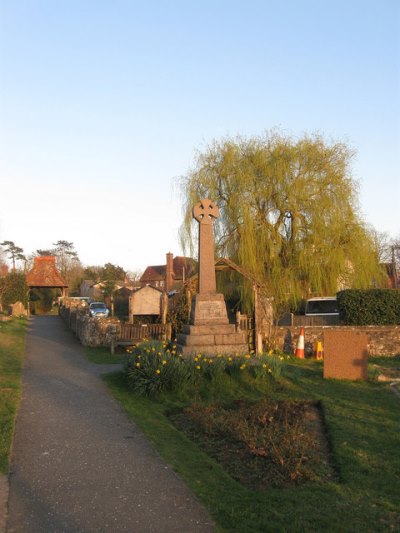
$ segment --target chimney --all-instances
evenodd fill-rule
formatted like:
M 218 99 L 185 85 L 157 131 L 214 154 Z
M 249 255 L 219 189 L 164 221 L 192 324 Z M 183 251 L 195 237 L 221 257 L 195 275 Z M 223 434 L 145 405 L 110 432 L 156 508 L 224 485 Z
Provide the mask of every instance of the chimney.
M 173 267 L 173 254 L 169 252 L 166 255 L 166 278 L 165 287 L 167 292 L 172 290 L 173 284 L 173 274 L 174 276 Z

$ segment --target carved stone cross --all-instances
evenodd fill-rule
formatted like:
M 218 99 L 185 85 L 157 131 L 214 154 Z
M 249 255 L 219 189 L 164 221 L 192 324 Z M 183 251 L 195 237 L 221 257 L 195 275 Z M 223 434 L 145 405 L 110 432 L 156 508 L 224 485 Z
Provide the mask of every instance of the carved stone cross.
M 203 199 L 197 204 L 193 208 L 193 217 L 201 224 L 212 224 L 219 215 L 219 210 L 215 203 L 208 199 Z
M 213 224 L 219 215 L 219 211 L 214 202 L 208 199 L 203 199 L 193 207 L 193 216 L 199 223 L 199 294 L 207 294 L 216 293 L 216 285 L 215 266 L 214 251 Z

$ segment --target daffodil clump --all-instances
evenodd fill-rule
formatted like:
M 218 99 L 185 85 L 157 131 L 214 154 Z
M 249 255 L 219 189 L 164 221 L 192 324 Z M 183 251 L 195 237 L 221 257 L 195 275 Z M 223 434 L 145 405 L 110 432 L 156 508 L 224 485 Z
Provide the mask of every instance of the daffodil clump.
M 135 392 L 146 395 L 152 395 L 164 391 L 178 390 L 189 385 L 194 390 L 200 385 L 205 386 L 212 381 L 214 385 L 229 380 L 239 381 L 264 380 L 269 380 L 278 378 L 281 372 L 281 368 L 284 357 L 271 354 L 256 356 L 253 350 L 246 354 L 238 354 L 226 355 L 218 354 L 210 356 L 199 353 L 194 354 L 190 357 L 184 358 L 177 352 L 175 344 L 159 341 L 146 340 L 128 350 L 130 354 L 126 368 L 128 383 Z
M 127 377 L 129 385 L 134 391 L 144 395 L 153 395 L 159 392 L 164 391 L 173 390 L 189 378 L 185 366 L 176 351 L 176 345 L 165 342 L 148 340 L 140 343 L 133 348 L 128 350 L 130 354 L 126 366 Z

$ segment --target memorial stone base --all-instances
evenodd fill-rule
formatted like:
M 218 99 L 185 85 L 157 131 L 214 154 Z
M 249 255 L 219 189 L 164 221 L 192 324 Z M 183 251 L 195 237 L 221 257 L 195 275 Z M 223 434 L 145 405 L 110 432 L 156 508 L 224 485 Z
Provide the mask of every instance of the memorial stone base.
M 237 331 L 235 324 L 230 324 L 227 316 L 226 305 L 222 294 L 215 293 L 211 294 L 198 294 L 193 298 L 192 302 L 190 324 L 183 326 L 183 332 L 177 337 L 177 348 L 180 353 L 187 355 L 200 353 L 206 355 L 229 354 L 244 354 L 248 352 L 248 347 L 245 332 Z

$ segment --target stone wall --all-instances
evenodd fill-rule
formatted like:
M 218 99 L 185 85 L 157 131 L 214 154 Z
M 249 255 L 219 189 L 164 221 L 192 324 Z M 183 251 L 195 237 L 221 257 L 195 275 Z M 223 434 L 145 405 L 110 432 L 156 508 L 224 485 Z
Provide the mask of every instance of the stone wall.
M 76 323 L 76 335 L 84 346 L 111 346 L 112 339 L 114 338 L 120 323 L 119 319 L 113 318 L 94 318 L 87 315 L 78 315 Z
M 318 340 L 323 342 L 324 331 L 330 330 L 341 331 L 358 331 L 366 333 L 368 340 L 368 352 L 370 356 L 391 356 L 400 355 L 400 326 L 310 326 L 304 328 L 305 332 L 305 352 L 309 355 L 312 353 L 314 342 Z M 273 328 L 269 343 L 271 346 L 289 353 L 293 353 L 295 349 L 300 331 L 300 327 L 278 327 Z
M 105 346 L 111 346 L 111 342 L 120 323 L 119 319 L 115 318 L 94 318 L 89 316 L 86 309 L 81 306 L 73 306 L 69 307 L 64 305 L 60 307 L 60 315 L 64 320 L 67 326 L 75 333 L 77 337 L 84 346 L 90 346 L 94 347 Z

